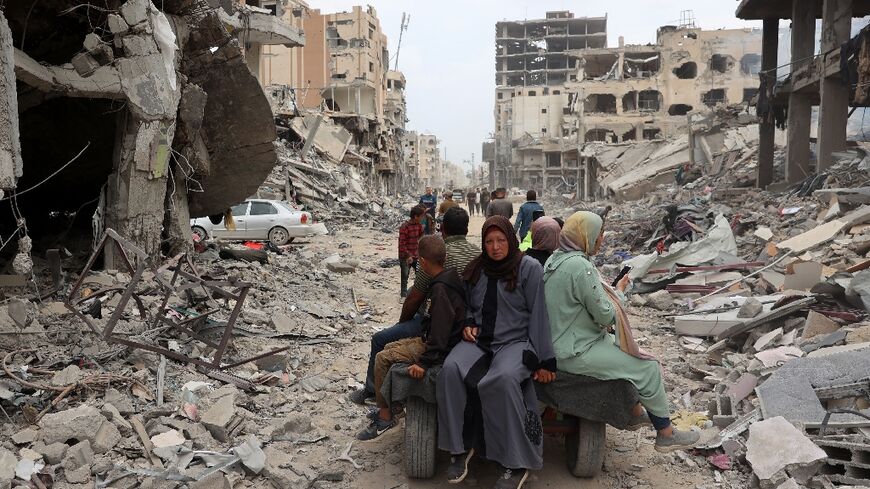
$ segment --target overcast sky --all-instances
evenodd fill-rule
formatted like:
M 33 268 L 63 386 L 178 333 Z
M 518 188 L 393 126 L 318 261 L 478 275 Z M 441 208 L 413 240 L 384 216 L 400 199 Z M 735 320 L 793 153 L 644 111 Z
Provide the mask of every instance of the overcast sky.
M 681 10 L 693 8 L 697 26 L 706 29 L 760 27 L 760 22 L 745 22 L 733 16 L 739 1 L 645 0 L 573 1 L 549 0 L 373 0 L 369 4 L 376 9 L 382 28 L 388 37 L 391 58 L 396 55 L 402 12 L 411 14 L 409 26 L 403 37 L 399 59 L 399 68 L 407 77 L 408 129 L 435 134 L 442 142 L 442 158 L 446 147 L 447 159 L 460 164 L 474 155 L 475 162 L 480 162 L 481 142 L 493 132 L 494 119 L 493 112 L 495 80 L 495 22 L 502 20 L 542 19 L 548 10 L 571 10 L 577 16 L 608 16 L 608 46 L 616 46 L 620 35 L 630 44 L 654 43 L 657 26 L 678 23 Z M 361 2 L 349 0 L 308 0 L 311 7 L 326 13 L 349 10 Z

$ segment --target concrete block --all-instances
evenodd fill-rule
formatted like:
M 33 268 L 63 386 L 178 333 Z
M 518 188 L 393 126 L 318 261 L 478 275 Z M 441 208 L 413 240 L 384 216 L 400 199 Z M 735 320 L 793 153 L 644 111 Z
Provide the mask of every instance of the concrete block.
M 113 63 L 114 59 L 114 52 L 110 46 L 105 44 L 102 44 L 90 53 L 94 58 L 101 66 L 105 66 Z
M 777 342 L 782 338 L 783 334 L 783 330 L 781 327 L 773 330 L 763 335 L 754 343 L 753 347 L 756 352 L 764 350 L 776 345 Z
M 61 463 L 66 454 L 69 446 L 64 443 L 53 443 L 48 445 L 44 445 L 36 450 L 42 454 L 45 461 L 52 465 Z
M 101 454 L 107 452 L 116 446 L 122 439 L 121 435 L 117 427 L 112 423 L 108 421 L 105 421 L 93 437 L 92 443 L 94 451 Z
M 102 43 L 100 36 L 94 33 L 90 33 L 86 35 L 83 44 L 84 48 L 89 52 L 92 52 L 98 48 Z
M 129 30 L 129 26 L 125 20 L 119 15 L 112 13 L 108 15 L 107 20 L 109 29 L 112 34 L 119 34 L 127 32 Z
M 803 339 L 808 339 L 823 334 L 828 334 L 838 330 L 841 326 L 826 316 L 814 311 L 810 311 L 805 321 L 802 336 Z
M 69 448 L 61 464 L 64 469 L 67 481 L 71 483 L 85 483 L 90 480 L 91 472 L 91 466 L 94 461 L 94 453 L 88 440 L 85 440 Z
M 55 373 L 51 380 L 51 384 L 54 386 L 65 386 L 76 383 L 84 377 L 84 376 L 78 366 L 74 365 L 70 365 L 60 371 Z
M 841 329 L 834 332 L 823 336 L 820 340 L 802 346 L 803 351 L 808 353 L 823 348 L 827 348 L 845 342 L 847 335 L 847 330 Z
M 131 35 L 123 37 L 122 42 L 123 49 L 126 55 L 132 57 L 149 55 L 158 53 L 157 44 L 152 36 L 144 35 Z
M 762 313 L 764 309 L 764 305 L 758 300 L 754 298 L 748 298 L 741 306 L 738 311 L 737 316 L 739 318 L 753 318 L 757 316 Z
M 92 441 L 104 423 L 109 424 L 96 408 L 85 404 L 75 408 L 45 415 L 39 422 L 39 439 L 47 444 L 59 442 L 66 442 L 71 439 Z
M 187 486 L 191 489 L 233 489 L 227 478 L 222 472 L 218 471 L 198 481 L 192 482 Z
M 100 65 L 93 56 L 88 53 L 80 53 L 75 55 L 71 61 L 74 68 L 79 75 L 86 78 L 93 74 L 100 66 Z
M 846 341 L 847 344 L 854 344 L 870 342 L 870 325 L 863 325 L 865 326 L 858 327 L 854 329 L 847 334 Z
M 648 306 L 663 311 L 667 311 L 671 309 L 673 305 L 673 300 L 670 293 L 665 290 L 659 290 L 646 296 Z
M 146 21 L 149 7 L 150 7 L 150 0 L 129 0 L 120 6 L 120 13 L 125 21 L 130 27 Z
M 15 468 L 18 462 L 18 460 L 13 453 L 1 447 L 0 448 L 0 488 L 6 488 L 10 487 L 12 481 L 15 477 Z
M 825 452 L 784 418 L 779 416 L 750 425 L 746 459 L 751 465 L 754 473 L 759 478 L 762 489 L 773 489 L 787 480 L 790 475 L 802 484 L 816 474 L 827 456 Z
M 14 444 L 19 445 L 28 444 L 32 443 L 36 440 L 38 435 L 38 431 L 31 428 L 26 428 L 12 435 L 11 439 Z
M 234 396 L 229 395 L 220 398 L 202 415 L 201 420 L 202 425 L 210 432 L 215 439 L 224 442 L 228 441 L 228 433 L 227 428 L 235 416 L 235 411 Z
M 792 423 L 801 423 L 808 428 L 819 428 L 827 412 L 816 394 L 815 389 L 855 383 L 870 377 L 870 355 L 865 351 L 848 351 L 815 358 L 811 357 L 794 359 L 783 365 L 756 389 L 761 409 L 765 418 L 782 417 Z M 859 416 L 848 414 L 833 414 L 828 424 L 832 427 L 847 427 L 870 426 L 870 421 Z

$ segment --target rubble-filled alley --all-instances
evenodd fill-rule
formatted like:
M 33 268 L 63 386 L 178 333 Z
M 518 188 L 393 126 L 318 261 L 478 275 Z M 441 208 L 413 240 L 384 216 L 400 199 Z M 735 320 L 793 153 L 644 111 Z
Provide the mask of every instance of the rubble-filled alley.
M 302 0 L 43 0 L 0 2 L 0 327 L 0 488 L 285 489 L 486 487 L 506 488 L 870 489 L 870 146 L 863 129 L 870 79 L 870 0 L 745 0 L 725 6 L 733 28 L 703 29 L 691 10 L 649 32 L 647 45 L 607 38 L 614 16 L 638 15 L 640 1 L 614 1 L 615 14 L 541 10 L 542 19 L 494 20 L 495 70 L 490 136 L 463 165 L 447 159 L 449 139 L 415 118 L 405 94 L 433 89 L 413 71 L 399 72 L 399 55 L 411 15 L 402 12 L 398 39 L 388 38 L 380 21 L 396 14 L 390 2 L 332 12 Z M 607 354 L 652 362 L 669 416 L 660 417 L 641 383 L 624 372 L 568 372 L 593 346 L 566 360 L 557 328 L 551 278 L 565 256 L 591 264 L 570 277 L 595 333 L 618 348 Z M 488 377 L 504 365 L 499 335 L 519 327 L 523 378 Z M 481 351 L 458 385 L 451 385 L 459 351 Z M 422 351 L 396 362 L 377 352 L 398 352 L 416 340 Z M 507 462 L 528 456 L 526 442 L 543 458 L 541 467 Z M 577 218 L 601 223 L 578 243 Z M 465 452 L 446 451 L 456 423 Z M 499 259 L 499 232 L 510 251 Z M 568 336 L 582 336 L 572 317 Z M 402 56 L 420 56 L 414 43 Z M 433 366 L 421 358 L 441 353 Z

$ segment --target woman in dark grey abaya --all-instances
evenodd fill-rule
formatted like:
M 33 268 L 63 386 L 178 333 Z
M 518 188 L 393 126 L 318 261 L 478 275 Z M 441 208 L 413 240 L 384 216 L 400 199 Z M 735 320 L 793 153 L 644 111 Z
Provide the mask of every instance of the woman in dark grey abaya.
M 469 461 L 477 448 L 479 456 L 502 464 L 504 470 L 495 487 L 499 489 L 520 489 L 528 476 L 528 471 L 542 468 L 542 428 L 533 381 L 548 383 L 555 379 L 556 364 L 549 328 L 540 262 L 520 252 L 516 235 L 509 221 L 500 215 L 485 220 L 482 230 L 484 252 L 468 265 L 463 275 L 467 288 L 468 322 L 463 332 L 463 341 L 453 349 L 446 359 L 437 381 L 439 429 L 439 448 L 452 453 L 447 482 L 459 483 L 467 476 Z M 483 440 L 474 439 L 480 428 L 474 423 L 482 423 Z M 483 417 L 472 415 L 476 411 Z

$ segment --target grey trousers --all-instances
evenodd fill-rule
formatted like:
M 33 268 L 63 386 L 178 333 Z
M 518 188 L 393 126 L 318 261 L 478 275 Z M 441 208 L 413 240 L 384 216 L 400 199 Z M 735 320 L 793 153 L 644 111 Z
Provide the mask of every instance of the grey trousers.
M 469 376 L 480 375 L 481 367 L 487 371 L 476 385 L 482 409 L 484 438 L 487 459 L 495 461 L 508 469 L 542 469 L 542 426 L 530 370 L 523 363 L 523 352 L 527 347 L 526 343 L 516 343 L 503 346 L 491 356 L 474 344 L 463 341 L 454 348 L 446 359 L 437 381 L 438 419 L 438 447 L 455 455 L 465 453 L 470 447 L 466 447 L 463 432 L 468 401 L 467 380 Z

